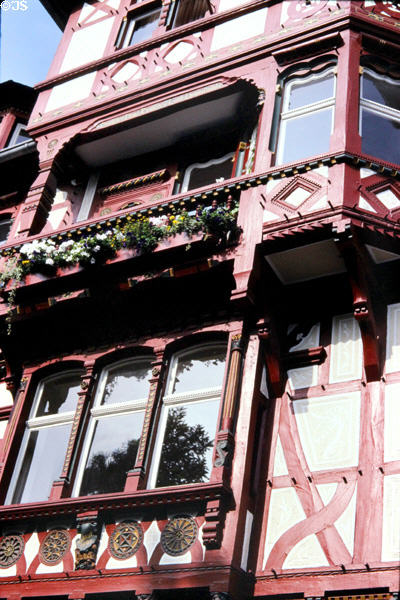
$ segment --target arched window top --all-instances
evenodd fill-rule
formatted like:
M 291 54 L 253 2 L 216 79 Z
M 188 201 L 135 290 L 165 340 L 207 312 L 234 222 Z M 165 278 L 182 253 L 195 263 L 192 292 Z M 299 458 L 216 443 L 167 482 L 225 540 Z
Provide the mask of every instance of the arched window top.
M 167 394 L 185 394 L 211 388 L 220 388 L 222 385 L 226 355 L 226 343 L 222 342 L 216 342 L 193 346 L 175 354 L 172 359 L 167 384 Z
M 124 359 L 110 364 L 103 369 L 101 375 L 95 402 L 96 406 L 101 406 L 142 400 L 146 401 L 148 392 L 149 380 L 151 376 L 151 356 L 141 356 Z
M 74 412 L 76 408 L 78 396 L 78 392 L 80 389 L 80 378 L 83 371 L 75 370 L 71 370 L 51 375 L 42 379 L 37 391 L 31 414 L 32 417 L 45 417 L 47 416 Z

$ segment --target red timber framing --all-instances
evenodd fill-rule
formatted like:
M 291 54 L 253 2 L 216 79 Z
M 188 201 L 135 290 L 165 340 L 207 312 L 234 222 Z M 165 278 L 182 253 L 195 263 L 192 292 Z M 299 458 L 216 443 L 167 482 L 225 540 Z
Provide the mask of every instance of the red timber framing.
M 368 1 L 184 0 L 102 0 L 67 2 L 41 1 L 65 31 L 46 80 L 36 85 L 37 99 L 27 126 L 31 141 L 8 145 L 15 121 L 22 118 L 16 87 L 0 114 L 0 442 L 0 599 L 137 600 L 399 600 L 400 548 L 400 292 L 397 273 L 400 257 L 400 102 L 400 9 L 395 2 Z

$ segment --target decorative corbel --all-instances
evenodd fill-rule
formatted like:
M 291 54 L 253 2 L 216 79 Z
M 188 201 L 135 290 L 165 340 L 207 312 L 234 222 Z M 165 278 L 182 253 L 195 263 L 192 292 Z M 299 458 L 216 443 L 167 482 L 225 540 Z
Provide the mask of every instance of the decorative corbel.
M 82 513 L 77 515 L 77 531 L 80 536 L 76 541 L 75 560 L 75 570 L 90 570 L 95 568 L 100 535 L 100 527 L 98 521 L 98 511 L 89 511 L 91 512 Z
M 348 223 L 341 231 L 334 225 L 333 230 L 335 236 L 334 240 L 345 263 L 353 297 L 353 314 L 359 325 L 362 339 L 365 375 L 368 382 L 379 380 L 381 373 L 381 358 L 380 339 L 377 334 L 376 321 L 371 299 L 371 288 L 369 284 L 368 275 L 372 279 L 369 259 L 363 243 L 358 240 L 356 233 Z
M 260 319 L 257 323 L 258 336 L 262 343 L 262 350 L 264 355 L 265 365 L 267 370 L 269 386 L 271 391 L 275 397 L 280 397 L 283 393 L 283 379 L 281 365 L 281 356 L 277 333 L 270 320 L 266 319 Z

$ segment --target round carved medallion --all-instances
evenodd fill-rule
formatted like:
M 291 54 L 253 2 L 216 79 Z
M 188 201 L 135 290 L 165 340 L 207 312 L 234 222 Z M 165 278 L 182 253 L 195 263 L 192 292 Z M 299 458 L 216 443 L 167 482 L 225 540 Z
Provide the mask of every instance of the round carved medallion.
M 64 558 L 70 547 L 70 538 L 68 532 L 64 530 L 53 530 L 48 533 L 41 544 L 40 551 L 40 561 L 47 565 L 54 565 L 60 562 Z
M 125 522 L 117 525 L 110 537 L 109 542 L 109 550 L 112 556 L 118 559 L 126 559 L 134 555 L 141 545 L 143 538 L 143 532 L 141 526 L 136 522 Z
M 0 544 L 0 567 L 5 568 L 9 567 L 15 564 L 22 555 L 24 550 L 24 538 L 20 535 L 7 535 L 1 539 Z
M 168 522 L 161 535 L 161 544 L 163 551 L 170 555 L 177 556 L 186 553 L 196 540 L 198 531 L 197 525 L 194 519 L 185 515 L 175 517 Z

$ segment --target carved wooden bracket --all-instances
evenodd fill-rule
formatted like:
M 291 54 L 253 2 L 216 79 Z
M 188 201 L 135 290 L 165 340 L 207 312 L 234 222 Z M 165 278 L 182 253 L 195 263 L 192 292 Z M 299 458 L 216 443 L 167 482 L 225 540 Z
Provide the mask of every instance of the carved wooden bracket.
M 223 529 L 225 518 L 226 510 L 224 507 L 224 503 L 222 498 L 212 500 L 207 503 L 205 515 L 205 524 L 203 528 L 203 542 L 207 549 L 215 549 L 220 547 L 222 541 Z
M 100 534 L 101 529 L 98 522 L 98 515 L 97 511 L 89 511 L 91 512 L 82 513 L 77 515 L 77 530 L 80 535 L 76 542 L 75 559 L 75 570 L 87 570 L 94 569 L 96 564 L 96 560 Z
M 265 363 L 267 370 L 270 389 L 274 396 L 278 397 L 282 395 L 283 391 L 283 381 L 281 363 L 280 349 L 277 335 L 273 327 L 271 322 L 265 319 L 260 319 L 257 324 L 258 334 L 259 339 L 262 341 Z
M 362 242 L 358 240 L 356 233 L 353 229 L 348 225 L 340 231 L 334 227 L 335 241 L 345 263 L 352 291 L 353 301 L 353 314 L 360 327 L 363 345 L 364 366 L 367 382 L 379 380 L 381 373 L 381 356 L 380 339 L 377 333 L 376 321 L 371 299 L 371 287 L 369 282 L 372 278 L 367 252 Z

